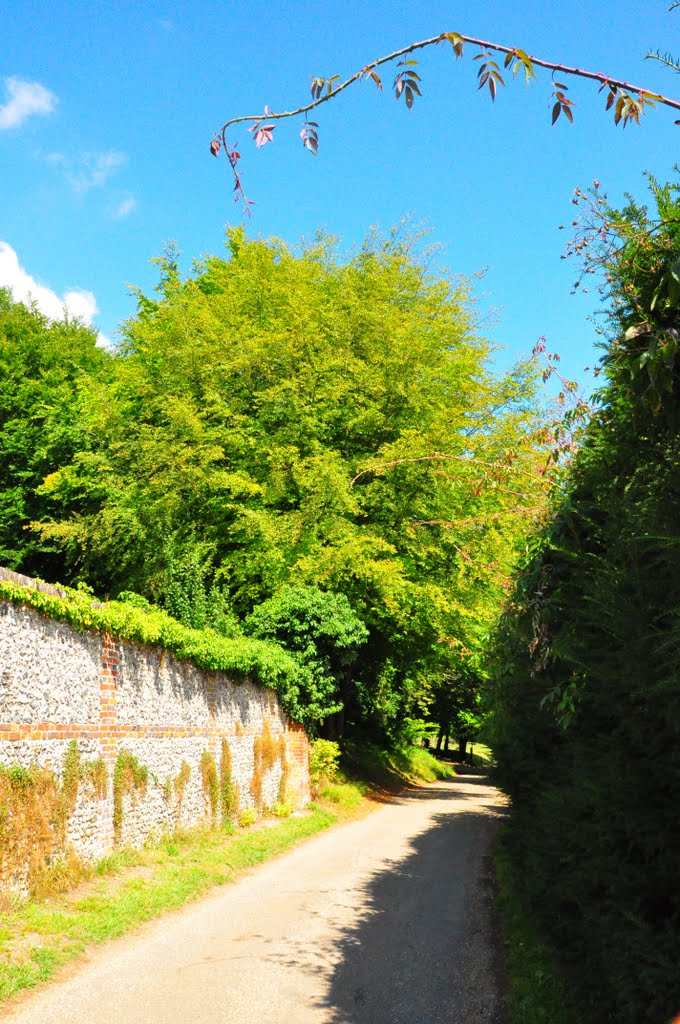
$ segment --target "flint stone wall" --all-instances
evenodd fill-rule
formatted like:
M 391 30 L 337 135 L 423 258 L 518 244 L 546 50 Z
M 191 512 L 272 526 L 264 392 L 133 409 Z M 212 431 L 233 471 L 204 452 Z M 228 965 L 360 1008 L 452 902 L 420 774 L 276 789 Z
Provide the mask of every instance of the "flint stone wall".
M 269 730 L 274 740 L 285 739 L 286 799 L 298 807 L 309 801 L 309 743 L 304 730 L 287 719 L 274 692 L 247 682 L 236 684 L 223 672 L 207 672 L 162 650 L 94 633 L 79 632 L 34 610 L 0 600 L 0 765 L 46 766 L 60 777 L 69 745 L 76 739 L 82 761 L 103 760 L 107 777 L 105 796 L 94 792 L 94 786 L 83 781 L 67 827 L 67 841 L 82 858 L 98 859 L 114 846 L 114 771 L 121 750 L 133 754 L 148 773 L 146 786 L 124 793 L 118 843 L 140 846 L 150 835 L 211 820 L 212 811 L 201 768 L 205 750 L 211 754 L 219 773 L 224 738 L 231 754 L 231 778 L 237 789 L 239 810 L 255 805 L 253 783 L 255 740 Z M 261 808 L 271 807 L 279 798 L 283 764 L 279 756 L 273 764 L 262 764 Z M 179 780 L 187 765 L 189 770 L 184 786 Z

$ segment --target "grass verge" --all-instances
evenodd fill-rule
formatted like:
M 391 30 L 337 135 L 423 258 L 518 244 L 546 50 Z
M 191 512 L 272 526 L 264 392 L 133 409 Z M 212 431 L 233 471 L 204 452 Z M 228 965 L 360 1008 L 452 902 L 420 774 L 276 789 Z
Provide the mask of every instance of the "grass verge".
M 390 749 L 385 749 L 371 743 L 348 742 L 343 745 L 342 767 L 350 777 L 357 775 L 372 784 L 389 791 L 400 788 L 406 783 L 432 782 L 454 777 L 456 773 L 450 764 L 440 761 L 425 748 L 406 745 Z
M 316 800 L 306 815 L 267 819 L 247 828 L 195 830 L 168 836 L 141 848 L 116 851 L 95 865 L 88 880 L 68 892 L 0 908 L 0 1002 L 49 980 L 59 968 L 83 955 L 87 948 L 124 935 L 142 923 L 179 908 L 217 886 L 234 881 L 244 871 L 271 858 L 338 821 L 348 821 L 369 811 L 373 785 L 393 791 L 407 782 L 429 782 L 453 776 L 455 771 L 422 748 L 408 747 L 387 751 L 370 744 L 353 744 L 344 752 L 344 765 L 354 778 L 349 779 L 337 767 L 339 752 L 336 744 L 325 744 L 332 749 L 327 775 L 321 774 L 314 789 Z
M 502 833 L 495 852 L 495 865 L 498 890 L 497 901 L 505 947 L 505 964 L 508 982 L 508 1008 L 512 1024 L 576 1024 L 577 1018 L 567 987 L 551 951 L 542 936 L 540 928 L 523 899 L 521 888 Z
M 97 864 L 95 879 L 72 892 L 46 901 L 32 901 L 0 913 L 0 1001 L 50 979 L 58 968 L 83 954 L 87 947 L 118 937 L 166 911 L 178 908 L 212 888 L 235 880 L 240 873 L 288 849 L 301 840 L 323 830 L 344 816 L 342 803 L 332 807 L 312 805 L 308 814 L 275 821 L 267 820 L 264 825 L 234 834 L 224 829 L 174 835 L 139 850 L 124 850 Z

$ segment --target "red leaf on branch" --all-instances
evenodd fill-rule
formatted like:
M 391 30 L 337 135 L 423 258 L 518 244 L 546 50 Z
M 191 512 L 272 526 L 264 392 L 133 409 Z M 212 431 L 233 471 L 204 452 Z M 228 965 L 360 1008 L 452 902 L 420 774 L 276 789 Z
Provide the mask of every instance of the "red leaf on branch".
M 255 136 L 255 142 L 257 147 L 260 148 L 268 142 L 273 141 L 273 131 L 277 125 L 271 124 L 260 127 Z
M 212 141 L 210 145 L 210 151 L 213 156 L 216 157 L 218 156 L 221 146 L 221 144 L 219 140 L 215 138 Z

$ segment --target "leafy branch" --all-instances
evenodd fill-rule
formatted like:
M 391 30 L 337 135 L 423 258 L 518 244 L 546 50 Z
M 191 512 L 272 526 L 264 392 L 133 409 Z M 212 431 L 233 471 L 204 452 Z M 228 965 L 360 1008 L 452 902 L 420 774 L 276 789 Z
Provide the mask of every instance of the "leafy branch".
M 247 122 L 258 148 L 273 140 L 277 121 L 300 116 L 306 117 L 300 134 L 303 145 L 315 156 L 318 151 L 318 123 L 307 118 L 309 113 L 337 96 L 355 83 L 368 79 L 382 92 L 382 80 L 376 69 L 396 61 L 397 71 L 392 84 L 397 101 L 403 96 L 407 109 L 412 109 L 416 96 L 421 96 L 421 78 L 415 69 L 419 61 L 409 56 L 417 51 L 440 44 L 450 44 L 457 60 L 463 55 L 464 44 L 480 49 L 473 59 L 480 62 L 477 72 L 478 89 L 487 89 L 493 102 L 499 87 L 506 85 L 499 64 L 492 57 L 493 53 L 504 54 L 503 71 L 512 72 L 513 78 L 522 71 L 527 85 L 536 77 L 535 67 L 552 71 L 553 89 L 552 124 L 563 114 L 572 124 L 574 102 L 565 95 L 569 88 L 564 83 L 555 80 L 555 75 L 576 77 L 600 83 L 600 92 L 605 92 L 605 110 L 612 110 L 615 124 L 639 123 L 647 108 L 659 104 L 680 112 L 680 101 L 598 72 L 594 72 L 528 55 L 524 50 L 452 32 L 444 33 L 409 45 L 385 55 L 366 65 L 343 81 L 338 74 L 331 77 L 311 76 L 311 101 L 290 110 L 274 113 L 266 105 L 263 114 L 241 115 L 228 119 L 214 135 L 209 149 L 216 158 L 223 149 L 230 165 L 234 180 L 235 202 L 241 201 L 247 214 L 254 201 L 247 199 L 238 167 L 240 153 L 227 140 L 227 133 L 233 126 Z M 669 58 L 648 54 L 674 66 Z

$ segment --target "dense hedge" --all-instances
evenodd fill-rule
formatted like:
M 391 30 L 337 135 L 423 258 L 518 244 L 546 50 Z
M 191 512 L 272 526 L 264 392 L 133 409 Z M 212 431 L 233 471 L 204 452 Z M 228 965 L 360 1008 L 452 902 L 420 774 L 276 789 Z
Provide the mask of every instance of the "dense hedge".
M 499 638 L 499 675 L 495 687 L 494 740 L 499 782 L 512 798 L 509 848 L 524 880 L 527 899 L 538 913 L 574 987 L 583 1024 L 666 1022 L 680 1010 L 680 888 L 676 880 L 680 845 L 680 411 L 680 372 L 674 362 L 680 324 L 680 206 L 672 189 L 656 190 L 658 221 L 633 204 L 617 216 L 608 210 L 608 228 L 624 244 L 606 266 L 610 279 L 612 340 L 603 360 L 607 382 L 555 514 L 529 558 Z

